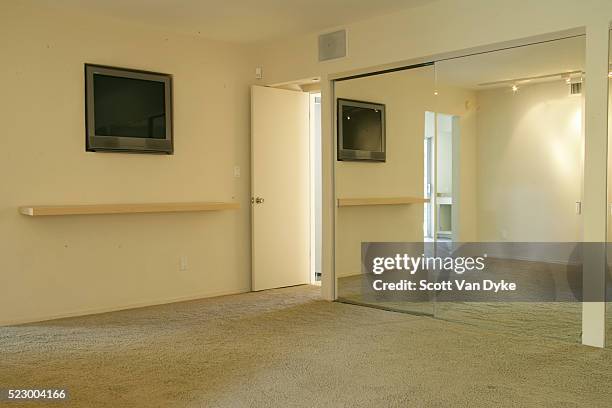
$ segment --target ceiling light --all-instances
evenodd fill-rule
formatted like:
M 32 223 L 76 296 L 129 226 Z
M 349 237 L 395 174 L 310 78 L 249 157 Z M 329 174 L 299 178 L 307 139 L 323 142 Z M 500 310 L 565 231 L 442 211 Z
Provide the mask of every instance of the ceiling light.
M 519 88 L 518 87 L 516 84 L 513 84 L 512 86 L 512 90 L 515 94 L 517 92 Z
M 436 91 L 438 90 L 434 91 L 434 95 L 437 96 L 438 95 L 438 91 Z

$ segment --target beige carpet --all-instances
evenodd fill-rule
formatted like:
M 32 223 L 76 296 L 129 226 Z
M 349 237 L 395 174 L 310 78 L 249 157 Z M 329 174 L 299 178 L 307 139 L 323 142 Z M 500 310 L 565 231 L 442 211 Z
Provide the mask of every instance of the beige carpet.
M 344 304 L 319 301 L 316 287 L 298 287 L 204 300 L 21 326 L 0 328 L 0 387 L 67 387 L 73 396 L 69 403 L 47 404 L 4 404 L 8 406 L 107 407 L 525 407 L 610 407 L 612 399 L 612 352 L 554 340 L 539 341 L 531 337 L 512 335 L 474 326 Z

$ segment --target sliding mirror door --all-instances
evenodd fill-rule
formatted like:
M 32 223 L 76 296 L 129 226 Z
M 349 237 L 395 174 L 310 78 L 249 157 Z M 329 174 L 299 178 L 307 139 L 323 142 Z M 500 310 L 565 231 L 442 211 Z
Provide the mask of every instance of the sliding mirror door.
M 367 257 L 373 253 L 374 247 L 368 246 L 368 242 L 410 242 L 421 248 L 426 233 L 425 228 L 428 213 L 425 208 L 427 194 L 425 164 L 427 159 L 426 130 L 426 113 L 435 111 L 435 78 L 433 64 L 409 69 L 344 80 L 335 81 L 334 88 L 337 116 L 337 155 L 335 159 L 335 189 L 337 202 L 335 240 L 335 265 L 338 298 L 342 301 L 413 313 L 433 315 L 433 306 L 427 293 L 408 299 L 388 291 L 378 292 L 373 289 L 373 283 L 379 276 L 362 266 L 362 253 Z M 388 281 L 393 271 L 385 274 Z
M 434 64 L 334 81 L 337 135 L 334 171 L 336 201 L 335 236 L 335 264 L 337 296 L 341 301 L 409 313 L 423 314 L 505 332 L 580 342 L 582 318 L 582 207 L 583 197 L 585 39 L 584 35 L 439 61 Z M 407 272 L 391 264 L 374 271 L 375 261 L 410 251 L 413 259 L 461 259 L 484 257 L 485 271 L 479 275 L 456 275 L 456 269 L 423 267 L 410 280 L 419 283 L 421 278 L 429 284 L 486 279 L 516 283 L 517 291 L 501 295 L 493 291 L 474 297 L 460 290 L 448 291 L 440 286 L 413 291 L 401 287 L 383 288 L 383 282 L 400 283 Z
M 559 338 L 574 342 L 580 342 L 581 322 L 581 260 L 582 222 L 581 213 L 584 133 L 583 128 L 583 93 L 585 37 L 570 38 L 436 62 L 436 102 L 438 159 L 447 162 L 442 170 L 439 162 L 435 202 L 439 216 L 438 231 L 449 232 L 449 250 L 455 252 L 469 247 L 487 256 L 487 278 L 515 282 L 519 288 L 515 300 L 494 295 L 476 301 L 444 301 L 437 296 L 435 317 L 522 334 Z

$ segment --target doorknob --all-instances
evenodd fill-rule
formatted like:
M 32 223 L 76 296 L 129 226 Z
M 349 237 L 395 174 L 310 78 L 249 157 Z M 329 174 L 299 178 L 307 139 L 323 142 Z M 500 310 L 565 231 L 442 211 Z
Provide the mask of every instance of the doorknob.
M 261 204 L 264 203 L 264 199 L 260 197 L 256 197 L 255 199 L 255 203 L 257 204 Z

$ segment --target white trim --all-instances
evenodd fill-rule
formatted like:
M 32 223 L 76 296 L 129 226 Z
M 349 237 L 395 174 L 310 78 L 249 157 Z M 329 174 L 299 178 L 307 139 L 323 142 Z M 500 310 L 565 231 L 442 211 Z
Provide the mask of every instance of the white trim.
M 583 215 L 583 239 L 587 242 L 606 242 L 607 206 L 607 190 L 608 150 L 608 116 L 609 80 L 608 76 L 609 58 L 610 21 L 602 15 L 602 19 L 587 26 L 585 69 L 589 78 L 585 81 L 585 109 L 584 166 L 583 185 L 584 190 Z M 587 299 L 605 299 L 606 277 L 606 250 L 588 246 L 584 248 L 591 250 L 583 257 L 583 296 Z M 582 319 L 582 344 L 597 347 L 605 347 L 606 326 L 605 311 L 605 302 L 583 302 Z

